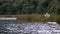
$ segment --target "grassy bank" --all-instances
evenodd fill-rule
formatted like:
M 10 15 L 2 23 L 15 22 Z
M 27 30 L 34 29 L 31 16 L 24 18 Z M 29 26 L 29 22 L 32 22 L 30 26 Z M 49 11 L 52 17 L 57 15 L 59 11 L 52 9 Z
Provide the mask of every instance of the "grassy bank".
M 34 21 L 39 22 L 43 22 L 52 21 L 53 22 L 54 21 L 60 23 L 60 15 L 58 15 L 50 14 L 52 15 L 48 18 L 44 17 L 44 15 L 36 14 L 28 14 L 30 15 L 27 14 L 18 16 L 17 17 L 18 20 L 27 21 L 32 21 L 36 22 Z
M 48 18 L 44 17 L 44 15 L 38 14 L 23 14 L 19 15 L 4 15 L 4 17 L 9 17 L 10 16 L 17 17 L 17 20 L 26 21 L 30 21 L 39 22 L 43 22 L 52 21 L 53 22 L 54 21 L 60 23 L 60 15 L 50 14 L 52 15 Z M 0 16 L 2 16 L 1 14 Z

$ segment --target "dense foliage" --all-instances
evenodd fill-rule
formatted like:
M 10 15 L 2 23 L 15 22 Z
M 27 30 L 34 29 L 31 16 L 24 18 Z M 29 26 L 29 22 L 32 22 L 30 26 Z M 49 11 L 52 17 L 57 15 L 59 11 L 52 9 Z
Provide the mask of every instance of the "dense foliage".
M 50 13 L 60 14 L 59 10 L 60 12 L 60 0 L 0 0 L 0 14 L 30 14 L 34 13 L 39 14 L 43 14 L 47 12 Z

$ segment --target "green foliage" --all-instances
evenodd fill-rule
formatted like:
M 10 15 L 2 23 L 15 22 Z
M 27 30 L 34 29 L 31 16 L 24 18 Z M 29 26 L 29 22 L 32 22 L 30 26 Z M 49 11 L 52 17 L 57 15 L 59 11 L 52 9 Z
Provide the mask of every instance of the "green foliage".
M 0 0 L 0 14 L 33 14 L 31 13 L 43 14 L 47 12 L 49 13 L 53 13 L 60 14 L 60 1 L 58 0 Z

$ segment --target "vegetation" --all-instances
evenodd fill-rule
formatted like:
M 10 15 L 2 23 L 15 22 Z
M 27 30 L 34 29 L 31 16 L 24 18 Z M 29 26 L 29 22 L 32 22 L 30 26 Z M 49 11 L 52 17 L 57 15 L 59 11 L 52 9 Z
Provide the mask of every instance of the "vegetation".
M 47 19 L 44 15 L 38 14 L 26 14 L 24 15 L 16 16 L 17 18 L 17 20 L 25 21 L 29 21 L 32 22 L 30 21 L 37 22 L 47 22 L 48 21 L 60 23 L 60 15 L 53 15 L 53 14 L 48 18 Z
M 18 14 L 30 14 L 34 13 L 39 14 L 43 14 L 47 12 L 50 13 L 60 14 L 60 0 L 0 0 L 0 14 L 6 15 L 4 14 L 11 14 L 9 15 L 13 14 L 15 15 Z
M 29 21 L 32 22 L 44 22 L 44 23 L 49 21 L 54 22 L 56 22 L 60 24 L 60 15 L 50 14 L 52 15 L 48 18 L 47 19 L 44 15 L 40 14 L 21 14 L 19 15 L 3 15 L 5 16 L 1 15 L 0 16 L 1 17 L 16 17 L 17 19 L 18 20 L 26 22 L 26 21 L 29 22 Z
M 60 0 L 0 0 L 0 16 L 3 15 L 9 15 L 10 17 L 10 15 L 14 16 L 14 15 L 19 19 L 17 20 L 30 21 L 38 21 L 42 22 L 51 21 L 55 21 L 59 23 L 60 23 Z M 48 18 L 44 17 L 43 13 L 44 14 L 47 13 L 51 14 L 52 15 Z
M 58 22 L 56 23 L 60 24 L 60 15 L 52 15 L 48 18 L 44 17 L 44 15 L 36 14 L 30 14 L 28 15 L 27 14 L 23 15 L 17 16 L 17 20 L 26 21 L 30 22 L 28 21 L 33 22 L 45 22 L 43 23 L 48 22 Z

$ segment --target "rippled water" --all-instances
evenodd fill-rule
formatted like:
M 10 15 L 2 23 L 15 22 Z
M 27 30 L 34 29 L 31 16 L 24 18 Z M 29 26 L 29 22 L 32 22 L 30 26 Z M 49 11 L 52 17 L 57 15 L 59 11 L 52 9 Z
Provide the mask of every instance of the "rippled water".
M 14 20 L 10 21 L 0 21 L 0 34 L 60 34 L 60 30 L 59 32 L 60 28 L 60 26 L 57 24 L 53 24 L 43 23 L 31 22 L 33 23 L 30 22 L 26 23 L 18 21 L 12 21 Z M 56 30 L 56 31 L 55 32 L 55 30 Z M 57 33 L 57 31 L 58 31 L 58 32 Z

